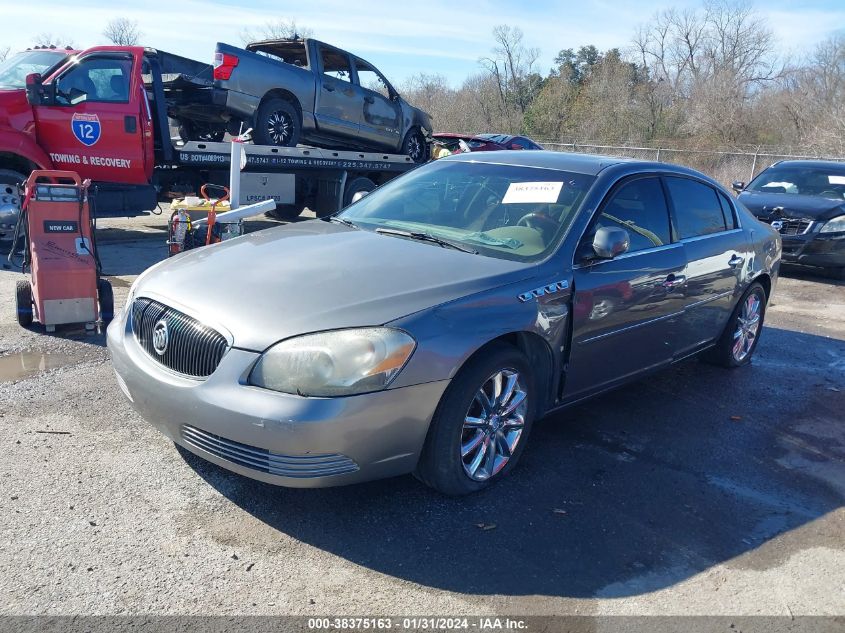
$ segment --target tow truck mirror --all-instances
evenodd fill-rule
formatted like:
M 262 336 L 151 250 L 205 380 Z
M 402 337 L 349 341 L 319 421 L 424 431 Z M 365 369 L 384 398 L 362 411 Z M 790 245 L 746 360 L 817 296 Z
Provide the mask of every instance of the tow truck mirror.
M 86 101 L 87 101 L 88 94 L 78 88 L 75 87 L 70 90 L 69 97 L 69 101 L 70 105 L 77 105 Z
M 740 193 L 745 189 L 746 183 L 742 181 L 734 181 L 731 186 L 733 190 L 737 193 Z
M 31 105 L 42 105 L 44 94 L 42 82 L 42 76 L 38 73 L 31 73 L 26 76 L 25 80 L 27 101 Z

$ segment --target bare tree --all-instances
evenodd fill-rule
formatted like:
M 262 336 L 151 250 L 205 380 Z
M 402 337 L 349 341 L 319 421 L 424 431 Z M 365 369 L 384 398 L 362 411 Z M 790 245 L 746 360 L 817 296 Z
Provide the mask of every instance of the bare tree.
M 494 81 L 497 89 L 499 114 L 508 129 L 502 131 L 518 131 L 522 126 L 522 119 L 529 105 L 539 90 L 542 79 L 535 69 L 536 62 L 540 54 L 540 49 L 527 47 L 523 42 L 524 35 L 520 28 L 506 25 L 499 25 L 494 28 L 493 33 L 495 44 L 492 50 L 493 56 L 481 58 L 479 62 Z
M 244 44 L 261 40 L 305 38 L 313 37 L 314 33 L 313 29 L 298 23 L 295 18 L 280 18 L 282 19 L 269 20 L 259 27 L 255 29 L 251 28 L 245 28 L 241 33 L 241 39 Z
M 142 34 L 138 27 L 138 22 L 124 17 L 118 17 L 109 21 L 102 34 L 107 39 L 112 43 L 119 46 L 134 46 L 138 44 L 141 38 Z
M 11 50 L 11 46 L 6 46 L 4 47 L 0 47 L 0 62 L 4 61 L 8 56 Z

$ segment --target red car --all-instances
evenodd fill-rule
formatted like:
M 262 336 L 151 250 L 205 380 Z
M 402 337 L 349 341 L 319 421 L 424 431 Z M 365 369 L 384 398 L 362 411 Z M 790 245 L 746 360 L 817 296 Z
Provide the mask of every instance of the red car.
M 437 157 L 438 148 L 445 148 L 449 154 L 456 154 L 466 150 L 461 148 L 461 140 L 469 147 L 469 151 L 527 150 L 543 150 L 542 146 L 527 137 L 501 134 L 487 134 L 471 135 L 452 133 L 435 133 L 433 137 L 435 144 L 434 156 Z

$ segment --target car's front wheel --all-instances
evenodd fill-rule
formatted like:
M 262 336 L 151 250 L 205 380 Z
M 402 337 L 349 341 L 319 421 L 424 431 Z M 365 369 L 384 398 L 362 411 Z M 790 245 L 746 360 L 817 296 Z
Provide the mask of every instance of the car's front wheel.
M 524 354 L 512 346 L 498 343 L 489 347 L 474 358 L 456 375 L 437 408 L 416 473 L 424 483 L 447 495 L 463 495 L 480 490 L 499 480 L 514 468 L 524 448 L 533 420 L 537 400 L 531 368 Z
M 731 368 L 746 365 L 750 362 L 758 344 L 764 321 L 767 299 L 766 293 L 761 284 L 755 282 L 747 290 L 735 308 L 718 343 L 704 355 L 705 360 L 722 366 Z

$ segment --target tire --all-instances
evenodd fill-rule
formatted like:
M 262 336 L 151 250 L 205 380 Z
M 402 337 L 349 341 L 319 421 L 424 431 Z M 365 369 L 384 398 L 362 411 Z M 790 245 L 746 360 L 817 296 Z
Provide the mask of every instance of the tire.
M 343 202 L 343 208 L 351 204 L 356 193 L 364 192 L 368 193 L 374 190 L 377 185 L 371 180 L 365 177 L 358 177 L 347 183 L 344 193 Z
M 296 219 L 301 214 L 304 209 L 302 206 L 296 205 L 277 205 L 274 210 L 266 212 L 266 215 L 278 220 L 289 221 Z
M 415 475 L 427 485 L 447 495 L 457 496 L 476 492 L 502 479 L 514 468 L 525 446 L 536 411 L 537 396 L 529 362 L 523 353 L 509 345 L 496 343 L 471 359 L 458 373 L 443 396 L 434 415 Z M 493 396 L 493 377 L 503 373 L 502 395 L 507 394 L 508 375 L 517 375 L 516 387 L 511 393 L 525 392 L 526 396 L 517 409 L 523 424 L 520 430 L 518 417 L 496 418 L 484 413 L 477 395 L 482 390 Z M 489 435 L 495 429 L 499 454 L 490 455 Z M 503 462 L 501 450 L 506 444 L 512 451 L 510 458 Z M 473 419 L 478 428 L 465 427 L 465 420 Z M 513 404 L 513 394 L 509 401 L 503 397 L 504 405 Z M 494 399 L 494 410 L 502 410 L 501 404 L 497 407 Z M 467 450 L 462 456 L 462 446 Z M 477 469 L 472 471 L 477 461 Z
M 17 207 L 19 218 L 20 206 L 20 197 L 16 187 L 20 183 L 26 180 L 26 176 L 18 172 L 12 170 L 0 169 L 0 211 L 4 211 L 7 205 L 12 205 Z M 4 237 L 0 232 L 0 240 Z M 9 237 L 11 237 L 11 231 L 9 231 Z
M 761 284 L 755 282 L 748 289 L 737 304 L 719 340 L 715 346 L 703 354 L 702 358 L 706 361 L 723 367 L 734 368 L 749 364 L 758 344 L 764 321 L 767 299 L 765 291 Z M 749 345 L 743 344 L 742 353 L 738 354 L 735 349 L 740 333 L 740 321 L 743 317 L 744 311 L 749 309 L 747 304 L 753 296 L 758 302 L 756 326 L 753 330 L 753 339 Z M 746 342 L 750 330 L 746 327 Z
M 214 128 L 211 126 L 200 126 L 196 125 L 190 121 L 180 121 L 178 128 L 179 135 L 183 142 L 195 141 L 204 142 L 222 142 L 226 133 L 226 129 Z
M 20 326 L 26 328 L 32 325 L 33 319 L 33 310 L 31 285 L 29 281 L 19 280 L 16 285 L 16 302 L 17 320 Z
M 406 135 L 401 146 L 400 153 L 407 155 L 412 159 L 414 163 L 421 164 L 427 162 L 430 153 L 428 144 L 421 131 L 417 128 L 412 128 Z
M 298 144 L 301 132 L 301 123 L 300 116 L 293 104 L 283 99 L 273 98 L 267 100 L 261 104 L 256 113 L 253 137 L 255 144 L 294 147 Z
M 98 279 L 97 286 L 100 314 L 100 318 L 103 324 L 108 324 L 114 319 L 114 304 L 113 289 L 110 282 L 104 279 Z

